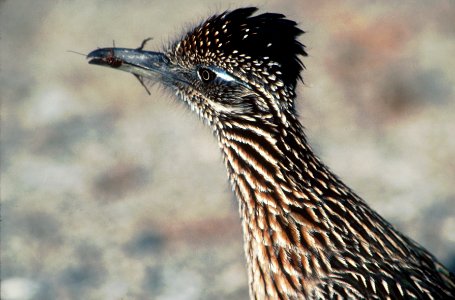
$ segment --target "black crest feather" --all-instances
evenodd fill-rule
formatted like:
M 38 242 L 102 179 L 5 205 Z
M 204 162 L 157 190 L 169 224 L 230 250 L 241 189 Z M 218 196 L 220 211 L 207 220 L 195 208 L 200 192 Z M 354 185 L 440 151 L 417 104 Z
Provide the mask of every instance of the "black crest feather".
M 294 88 L 298 79 L 301 79 L 300 72 L 304 68 L 299 56 L 306 56 L 305 47 L 297 40 L 298 36 L 304 32 L 298 28 L 296 22 L 286 19 L 283 14 L 268 13 L 253 15 L 257 8 L 253 7 L 248 7 L 225 12 L 210 18 L 185 36 L 183 40 L 175 46 L 176 53 L 183 56 L 191 61 L 202 62 L 224 63 L 223 67 L 235 69 L 242 69 L 246 73 L 254 71 L 254 67 L 259 61 L 263 64 L 257 68 L 270 74 L 274 74 L 286 85 Z

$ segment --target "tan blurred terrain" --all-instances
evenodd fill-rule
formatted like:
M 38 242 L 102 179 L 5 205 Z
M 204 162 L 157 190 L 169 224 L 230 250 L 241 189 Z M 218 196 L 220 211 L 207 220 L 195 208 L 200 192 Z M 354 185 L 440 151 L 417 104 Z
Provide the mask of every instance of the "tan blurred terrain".
M 237 203 L 230 189 L 215 140 L 204 126 L 173 97 L 155 86 L 150 97 L 132 75 L 89 65 L 86 59 L 67 50 L 87 53 L 97 47 L 111 46 L 113 39 L 118 47 L 136 48 L 145 37 L 154 37 L 146 48 L 158 50 L 213 13 L 242 6 L 240 1 L 132 1 L 0 1 L 1 188 L 1 261 L 2 299 L 79 299 L 245 299 L 249 296 Z M 300 38 L 311 56 L 305 59 L 304 82 L 298 89 L 298 108 L 309 138 L 320 157 L 347 183 L 388 220 L 428 249 L 453 270 L 455 266 L 455 42 L 455 4 L 451 1 L 340 1 L 324 4 L 320 1 L 270 1 L 248 1 L 266 11 L 280 12 L 297 21 L 307 33 Z

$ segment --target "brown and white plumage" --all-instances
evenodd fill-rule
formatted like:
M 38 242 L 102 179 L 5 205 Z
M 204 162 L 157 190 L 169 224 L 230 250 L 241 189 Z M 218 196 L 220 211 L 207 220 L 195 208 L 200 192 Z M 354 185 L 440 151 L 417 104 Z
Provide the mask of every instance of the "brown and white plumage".
M 221 150 L 231 183 L 239 201 L 252 299 L 444 299 L 455 298 L 455 277 L 426 250 L 396 230 L 332 173 L 315 155 L 308 144 L 295 110 L 295 88 L 303 66 L 299 58 L 306 55 L 304 47 L 296 38 L 303 32 L 281 14 L 269 13 L 254 15 L 256 8 L 243 8 L 213 16 L 192 30 L 163 53 L 146 51 L 142 49 L 104 48 L 89 53 L 90 63 L 109 66 L 133 73 L 143 84 L 145 79 L 159 81 L 174 92 L 213 129 Z

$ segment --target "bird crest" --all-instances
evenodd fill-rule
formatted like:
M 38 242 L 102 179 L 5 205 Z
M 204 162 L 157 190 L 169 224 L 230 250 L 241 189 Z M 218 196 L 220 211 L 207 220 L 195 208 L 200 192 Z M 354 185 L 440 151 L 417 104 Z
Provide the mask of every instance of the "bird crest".
M 296 22 L 286 19 L 283 14 L 269 13 L 254 15 L 257 8 L 250 7 L 225 12 L 210 18 L 195 28 L 187 34 L 172 47 L 170 53 L 184 63 L 213 65 L 218 66 L 230 72 L 239 73 L 250 81 L 257 81 L 264 86 L 264 79 L 271 84 L 276 84 L 277 88 L 285 86 L 294 90 L 298 79 L 301 79 L 300 73 L 304 66 L 299 56 L 306 56 L 305 47 L 297 40 L 298 36 L 304 32 L 298 28 Z

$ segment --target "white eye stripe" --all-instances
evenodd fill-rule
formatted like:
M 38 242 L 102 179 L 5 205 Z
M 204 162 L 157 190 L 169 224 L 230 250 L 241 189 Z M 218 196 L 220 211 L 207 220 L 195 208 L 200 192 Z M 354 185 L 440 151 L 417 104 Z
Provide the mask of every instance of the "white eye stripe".
M 215 80 L 216 79 L 219 79 L 226 82 L 236 83 L 241 85 L 247 88 L 251 89 L 250 85 L 246 83 L 231 75 L 227 72 L 221 68 L 213 66 L 207 68 L 213 72 L 216 76 Z M 199 77 L 201 76 L 199 75 L 198 75 Z
M 226 81 L 237 81 L 237 80 L 226 72 L 222 70 L 215 69 L 211 69 L 217 76 L 217 77 Z

